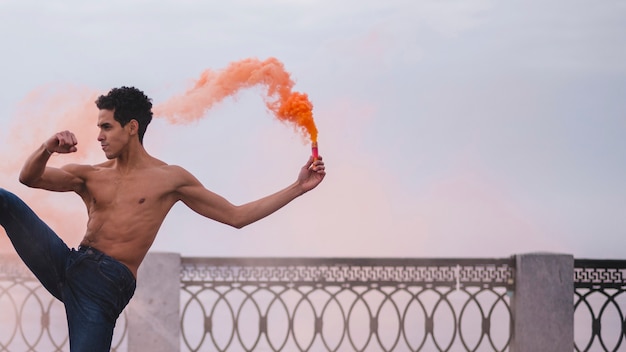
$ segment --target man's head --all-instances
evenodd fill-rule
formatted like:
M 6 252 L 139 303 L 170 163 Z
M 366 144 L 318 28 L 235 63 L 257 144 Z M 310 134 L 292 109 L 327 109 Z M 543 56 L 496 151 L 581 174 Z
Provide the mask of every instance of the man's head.
M 110 110 L 114 112 L 114 119 L 119 122 L 122 127 L 132 120 L 136 120 L 139 126 L 138 133 L 139 142 L 143 144 L 143 137 L 149 123 L 151 122 L 153 114 L 151 110 L 152 106 L 151 100 L 140 90 L 135 87 L 124 87 L 118 88 L 114 88 L 106 95 L 101 95 L 95 102 L 99 110 Z

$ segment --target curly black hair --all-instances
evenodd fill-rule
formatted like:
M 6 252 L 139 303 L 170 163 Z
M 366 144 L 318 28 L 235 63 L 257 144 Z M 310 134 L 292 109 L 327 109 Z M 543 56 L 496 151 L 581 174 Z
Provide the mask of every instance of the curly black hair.
M 106 95 L 99 96 L 95 102 L 98 109 L 110 110 L 114 111 L 114 119 L 124 126 L 133 119 L 137 121 L 139 126 L 138 135 L 140 143 L 143 143 L 143 137 L 149 123 L 151 122 L 153 114 L 151 110 L 152 106 L 151 99 L 146 96 L 144 92 L 134 87 L 124 87 L 114 88 Z

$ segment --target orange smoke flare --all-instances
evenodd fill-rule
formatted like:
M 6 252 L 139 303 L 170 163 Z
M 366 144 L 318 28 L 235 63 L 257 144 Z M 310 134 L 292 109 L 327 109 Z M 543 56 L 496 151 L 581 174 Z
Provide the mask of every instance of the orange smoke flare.
M 315 161 L 319 159 L 318 147 L 318 143 L 316 142 L 312 142 L 312 146 L 311 147 L 312 151 L 312 155 Z
M 174 97 L 154 107 L 155 115 L 165 117 L 172 123 L 187 123 L 202 118 L 209 109 L 227 97 L 235 95 L 239 90 L 256 86 L 262 86 L 266 88 L 264 99 L 267 107 L 281 121 L 293 124 L 296 129 L 316 143 L 318 132 L 314 122 L 312 110 L 313 106 L 306 94 L 291 91 L 294 83 L 281 62 L 274 57 L 263 61 L 254 58 L 250 58 L 229 64 L 226 68 L 220 71 L 205 70 L 201 75 L 194 86 L 182 95 Z

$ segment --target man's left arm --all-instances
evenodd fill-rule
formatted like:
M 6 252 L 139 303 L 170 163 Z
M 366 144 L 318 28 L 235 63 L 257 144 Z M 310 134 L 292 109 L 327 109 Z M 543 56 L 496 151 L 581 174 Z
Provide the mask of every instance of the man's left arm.
M 259 220 L 275 212 L 289 203 L 296 198 L 316 187 L 325 177 L 325 166 L 321 157 L 316 161 L 311 157 L 301 169 L 296 181 L 280 191 L 254 201 L 241 205 L 234 205 L 222 197 L 208 190 L 190 174 L 191 180 L 178 189 L 179 198 L 190 208 L 201 215 L 237 228 L 243 227 Z

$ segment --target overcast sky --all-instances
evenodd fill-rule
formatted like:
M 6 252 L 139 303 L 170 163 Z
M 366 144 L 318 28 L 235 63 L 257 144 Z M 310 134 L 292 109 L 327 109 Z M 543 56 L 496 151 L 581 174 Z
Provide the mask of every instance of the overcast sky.
M 205 1 L 108 1 L 104 2 L 0 0 L 1 86 L 0 102 L 1 186 L 23 197 L 72 247 L 78 244 L 85 228 L 86 213 L 79 197 L 72 193 L 54 194 L 21 186 L 16 180 L 23 159 L 57 130 L 68 129 L 77 132 L 81 154 L 53 157 L 52 163 L 96 163 L 105 159 L 96 140 L 94 96 L 123 85 L 139 87 L 157 104 L 189 88 L 204 69 L 218 70 L 240 59 L 274 57 L 282 61 L 296 83 L 294 90 L 307 93 L 314 105 L 320 149 L 328 168 L 326 180 L 317 188 L 266 219 L 238 231 L 201 217 L 180 204 L 174 207 L 163 226 L 152 250 L 179 252 L 186 256 L 281 256 L 502 257 L 529 252 L 558 252 L 593 258 L 623 258 L 626 239 L 626 2 L 619 0 L 498 1 L 478 0 L 299 1 L 289 0 L 209 2 Z M 217 105 L 199 122 L 176 126 L 156 117 L 144 138 L 148 152 L 168 163 L 183 166 L 196 175 L 206 187 L 240 205 L 291 184 L 311 151 L 305 140 L 265 110 L 261 89 L 251 88 Z M 9 245 L 3 235 L 0 245 L 5 252 Z

